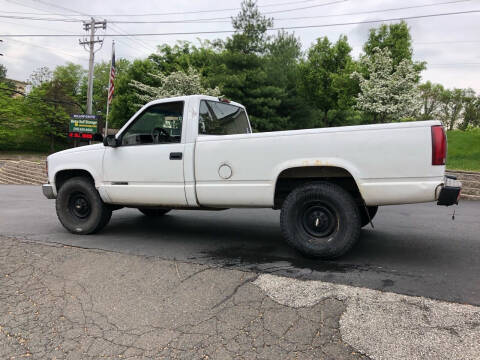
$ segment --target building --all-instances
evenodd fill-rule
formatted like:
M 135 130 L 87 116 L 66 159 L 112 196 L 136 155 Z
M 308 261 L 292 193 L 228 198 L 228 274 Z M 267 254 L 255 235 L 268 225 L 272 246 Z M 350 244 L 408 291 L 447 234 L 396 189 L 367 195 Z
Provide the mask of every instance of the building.
M 28 83 L 26 82 L 16 80 L 12 79 L 6 79 L 6 81 L 10 82 L 15 85 L 15 90 L 21 93 L 23 93 L 22 94 L 16 93 L 14 93 L 13 92 L 12 97 L 17 97 L 21 96 L 27 92 L 28 92 L 27 85 L 28 87 Z

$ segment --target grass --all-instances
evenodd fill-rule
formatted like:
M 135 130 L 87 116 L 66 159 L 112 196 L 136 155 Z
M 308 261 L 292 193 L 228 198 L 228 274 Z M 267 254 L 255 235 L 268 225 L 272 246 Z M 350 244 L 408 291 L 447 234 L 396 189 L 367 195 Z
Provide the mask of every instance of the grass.
M 448 143 L 447 164 L 447 169 L 452 170 L 480 171 L 480 129 L 476 129 L 467 131 L 452 130 L 447 132 Z

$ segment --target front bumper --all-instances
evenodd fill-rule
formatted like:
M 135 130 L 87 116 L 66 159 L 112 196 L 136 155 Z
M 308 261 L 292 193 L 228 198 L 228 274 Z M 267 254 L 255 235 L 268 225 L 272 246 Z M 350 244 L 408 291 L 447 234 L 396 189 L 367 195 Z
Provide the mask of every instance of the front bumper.
M 53 190 L 53 186 L 50 184 L 43 184 L 42 187 L 42 191 L 44 195 L 47 199 L 55 199 L 56 197 Z
M 458 204 L 462 187 L 462 183 L 456 180 L 456 177 L 450 176 L 446 176 L 444 183 L 440 191 L 438 198 L 437 205 L 449 206 Z

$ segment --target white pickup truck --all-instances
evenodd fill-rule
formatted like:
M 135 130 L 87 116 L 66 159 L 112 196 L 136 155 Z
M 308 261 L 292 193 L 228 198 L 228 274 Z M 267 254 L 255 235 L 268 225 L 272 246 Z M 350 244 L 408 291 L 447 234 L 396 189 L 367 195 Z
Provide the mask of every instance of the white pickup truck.
M 281 209 L 280 224 L 285 240 L 305 255 L 320 258 L 335 258 L 347 252 L 359 237 L 361 227 L 370 223 L 380 205 L 415 203 L 437 201 L 440 206 L 457 204 L 462 184 L 445 176 L 446 136 L 440 121 L 425 121 L 257 133 L 253 133 L 245 109 L 241 104 L 209 96 L 195 95 L 156 100 L 142 107 L 115 136 L 107 136 L 102 144 L 74 148 L 50 155 L 47 160 L 48 184 L 43 185 L 43 193 L 48 199 L 56 198 L 57 215 L 64 227 L 72 233 L 89 234 L 97 232 L 109 222 L 113 211 L 122 207 L 138 208 L 145 216 L 162 216 L 172 209 L 203 209 L 207 210 L 248 207 Z

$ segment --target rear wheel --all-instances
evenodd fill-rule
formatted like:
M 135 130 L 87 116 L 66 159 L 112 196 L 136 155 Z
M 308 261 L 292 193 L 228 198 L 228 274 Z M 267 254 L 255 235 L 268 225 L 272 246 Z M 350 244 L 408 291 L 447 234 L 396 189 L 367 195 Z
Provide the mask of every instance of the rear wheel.
M 99 231 L 108 224 L 112 214 L 111 208 L 102 201 L 93 183 L 88 179 L 84 177 L 75 177 L 66 181 L 59 190 L 56 201 L 56 209 L 57 215 L 61 223 L 68 231 L 78 234 L 91 234 Z
M 157 217 L 162 216 L 169 212 L 172 209 L 160 208 L 138 208 L 138 210 L 148 217 Z
M 364 206 L 359 206 L 359 210 L 361 219 L 361 227 L 363 227 L 369 224 L 370 222 L 375 216 L 378 210 L 378 206 L 366 206 L 366 210 Z
M 360 230 L 360 215 L 359 210 L 352 196 L 338 185 L 326 182 L 317 182 L 303 185 L 293 190 L 284 201 L 281 212 L 281 227 L 284 237 L 289 244 L 306 256 L 325 259 L 337 258 L 347 252 L 359 238 Z

